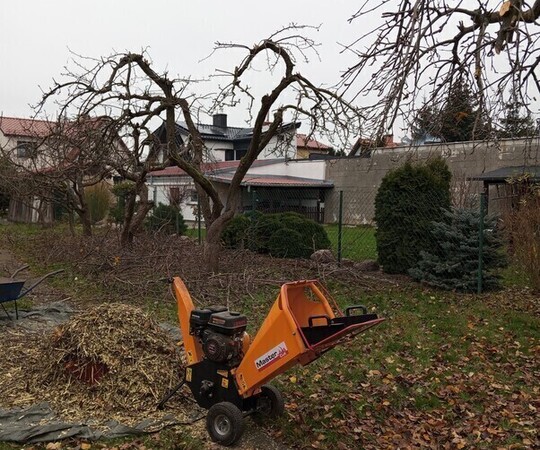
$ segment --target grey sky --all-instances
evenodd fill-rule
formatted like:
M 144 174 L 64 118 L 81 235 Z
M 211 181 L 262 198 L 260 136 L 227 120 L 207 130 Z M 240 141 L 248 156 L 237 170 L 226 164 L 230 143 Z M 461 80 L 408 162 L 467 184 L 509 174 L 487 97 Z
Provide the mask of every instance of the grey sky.
M 266 37 L 279 28 L 292 22 L 300 24 L 322 25 L 321 31 L 313 35 L 320 44 L 321 62 L 313 57 L 309 64 L 300 66 L 301 71 L 318 83 L 333 83 L 338 81 L 339 73 L 354 61 L 352 55 L 340 55 L 338 42 L 345 43 L 353 41 L 363 31 L 360 23 L 348 24 L 347 19 L 355 12 L 356 2 L 341 0 L 282 1 L 258 2 L 241 0 L 211 1 L 129 0 L 95 0 L 91 3 L 72 0 L 26 0 L 22 1 L 2 1 L 0 5 L 0 55 L 2 63 L 0 74 L 0 113 L 6 116 L 28 117 L 33 112 L 27 104 L 35 104 L 42 96 L 38 87 L 51 87 L 53 77 L 58 78 L 70 57 L 69 49 L 82 55 L 97 57 L 118 51 L 147 49 L 158 70 L 166 69 L 173 75 L 202 77 L 213 73 L 215 68 L 232 69 L 241 56 L 237 53 L 223 51 L 204 61 L 199 61 L 211 53 L 215 41 L 252 44 Z M 249 81 L 261 92 L 266 87 L 268 74 L 262 72 Z M 239 111 L 228 111 L 232 122 L 242 122 L 248 118 Z

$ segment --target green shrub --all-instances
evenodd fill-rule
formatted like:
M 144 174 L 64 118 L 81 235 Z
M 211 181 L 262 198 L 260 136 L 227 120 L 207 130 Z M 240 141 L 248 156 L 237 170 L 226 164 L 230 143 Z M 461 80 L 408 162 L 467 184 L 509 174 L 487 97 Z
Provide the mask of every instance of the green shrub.
M 410 275 L 417 280 L 442 289 L 464 292 L 473 292 L 477 291 L 479 255 L 479 229 L 480 215 L 479 211 L 457 209 L 445 212 L 446 220 L 441 222 L 435 222 L 431 231 L 432 237 L 438 241 L 441 251 L 437 253 L 421 252 L 417 265 L 409 271 Z M 494 270 L 506 265 L 506 258 L 503 252 L 503 245 L 498 232 L 494 218 L 486 218 L 484 223 L 482 287 L 486 290 L 498 288 L 501 280 Z
M 102 182 L 85 188 L 85 194 L 86 200 L 90 213 L 90 217 L 93 224 L 105 219 L 109 210 L 111 202 L 111 194 L 109 185 L 105 182 Z
M 242 249 L 247 248 L 248 231 L 251 223 L 249 218 L 245 215 L 236 215 L 229 223 L 222 234 L 222 241 L 226 248 L 240 248 Z
M 271 256 L 282 258 L 309 258 L 312 252 L 311 248 L 307 246 L 307 242 L 299 231 L 285 227 L 277 230 L 271 235 L 268 245 L 268 249 Z
M 390 171 L 383 179 L 375 200 L 375 220 L 377 225 L 376 238 L 379 263 L 383 266 L 383 270 L 388 273 L 407 273 L 415 264 L 421 251 L 434 252 L 437 248 L 437 242 L 430 233 L 433 221 L 442 221 L 446 212 L 450 207 L 450 181 L 451 175 L 446 164 L 442 159 L 438 158 L 421 165 L 413 165 L 409 162 L 397 169 Z
M 284 213 L 264 214 L 254 211 L 236 217 L 228 224 L 222 235 L 223 243 L 230 248 L 244 248 L 260 253 L 268 253 L 275 257 L 308 258 L 314 250 L 329 248 L 331 244 L 323 226 L 297 213 Z
M 152 213 L 148 218 L 146 222 L 148 230 L 165 232 L 171 234 L 176 233 L 180 235 L 184 234 L 187 228 L 182 215 L 180 211 L 177 207 L 160 203 L 157 207 L 155 207 Z
M 306 236 L 308 239 L 309 248 L 313 251 L 313 249 L 325 249 L 330 248 L 331 244 L 325 229 L 319 224 L 312 220 L 308 219 L 298 213 L 288 212 L 281 214 L 280 221 L 286 228 L 292 229 L 298 231 L 302 236 Z

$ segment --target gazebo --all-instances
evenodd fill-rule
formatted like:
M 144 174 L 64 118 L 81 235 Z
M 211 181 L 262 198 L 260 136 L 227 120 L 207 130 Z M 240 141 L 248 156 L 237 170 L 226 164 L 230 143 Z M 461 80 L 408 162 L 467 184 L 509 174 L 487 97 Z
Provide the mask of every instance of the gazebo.
M 470 180 L 483 182 L 484 192 L 486 195 L 486 205 L 489 205 L 490 193 L 490 188 L 493 186 L 497 196 L 495 199 L 509 199 L 512 207 L 514 204 L 514 199 L 517 199 L 528 191 L 531 184 L 540 184 L 540 165 L 530 166 L 521 165 L 523 166 L 512 166 L 504 167 L 475 176 L 469 178 Z

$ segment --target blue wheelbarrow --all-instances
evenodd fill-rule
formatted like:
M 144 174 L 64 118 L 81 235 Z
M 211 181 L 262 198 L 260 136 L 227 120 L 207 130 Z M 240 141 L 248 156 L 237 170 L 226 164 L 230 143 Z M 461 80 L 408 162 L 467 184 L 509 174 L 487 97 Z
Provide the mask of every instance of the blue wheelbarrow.
M 13 301 L 15 305 L 16 318 L 18 319 L 18 311 L 17 300 L 23 297 L 30 292 L 45 280 L 46 278 L 64 271 L 63 269 L 57 270 L 44 275 L 28 287 L 24 287 L 26 280 L 19 279 L 15 278 L 20 272 L 28 268 L 30 266 L 26 265 L 16 270 L 9 278 L 0 277 L 0 305 L 8 317 L 11 319 L 11 316 L 4 306 L 4 303 Z

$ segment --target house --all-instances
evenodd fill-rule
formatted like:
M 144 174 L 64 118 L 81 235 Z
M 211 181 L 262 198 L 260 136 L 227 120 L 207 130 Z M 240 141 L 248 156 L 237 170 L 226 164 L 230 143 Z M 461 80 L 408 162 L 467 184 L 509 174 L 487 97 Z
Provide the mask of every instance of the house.
M 11 162 L 11 185 L 16 187 L 16 194 L 11 196 L 8 216 L 8 220 L 27 223 L 34 222 L 49 223 L 54 220 L 55 211 L 67 202 L 67 190 L 57 188 L 67 181 L 71 184 L 71 204 L 76 205 L 74 197 L 84 196 L 85 187 L 105 179 L 112 180 L 106 159 L 128 151 L 124 143 L 109 125 L 111 121 L 106 117 L 95 118 L 81 117 L 78 121 L 60 123 L 52 121 L 7 117 L 0 117 L 0 148 L 2 156 Z
M 51 123 L 47 121 L 10 117 L 0 117 L 0 149 L 3 157 L 7 158 L 16 166 L 30 170 L 40 170 L 48 165 L 43 157 L 38 157 L 38 150 L 44 139 L 51 131 Z M 12 196 L 9 203 L 8 220 L 20 222 L 36 222 L 40 220 L 46 222 L 52 221 L 52 211 L 38 198 L 27 199 L 23 200 Z
M 319 154 L 328 155 L 332 148 L 332 147 L 322 143 L 312 138 L 307 139 L 309 137 L 304 134 L 297 133 L 296 138 L 296 159 L 309 159 L 311 154 Z
M 214 114 L 212 124 L 196 124 L 205 145 L 207 153 L 203 156 L 206 162 L 234 161 L 240 160 L 246 153 L 253 135 L 253 128 L 229 127 L 226 114 Z M 299 121 L 282 124 L 277 134 L 273 137 L 257 159 L 274 159 L 279 157 L 292 158 L 296 157 L 296 131 L 300 126 Z M 190 135 L 187 126 L 184 122 L 177 122 L 176 127 L 176 138 L 179 146 L 185 145 L 189 140 Z M 166 144 L 166 130 L 163 123 L 154 133 L 162 143 Z M 163 150 L 159 158 L 159 162 L 164 162 L 165 153 Z
M 283 124 L 248 171 L 241 185 L 241 199 L 239 212 L 254 209 L 266 212 L 295 211 L 322 222 L 324 214 L 324 200 L 326 191 L 332 187 L 332 183 L 324 180 L 325 162 L 296 159 L 299 148 L 303 157 L 308 157 L 311 152 L 324 153 L 329 151 L 330 147 L 296 133 L 301 123 L 294 122 Z M 240 160 L 246 153 L 253 135 L 253 129 L 228 126 L 226 114 L 214 114 L 212 124 L 196 124 L 207 149 L 202 169 L 212 182 L 225 202 L 230 184 Z M 149 192 L 149 199 L 158 204 L 179 204 L 185 221 L 195 223 L 198 219 L 197 193 L 192 180 L 184 171 L 175 166 L 150 173 L 147 177 Z M 176 125 L 176 139 L 179 146 L 185 145 L 189 140 L 189 132 L 185 123 L 179 121 Z M 163 145 L 166 145 L 166 130 L 163 124 L 154 132 Z M 166 159 L 164 149 L 158 158 L 161 163 Z
M 47 121 L 12 117 L 0 117 L 0 148 L 3 154 L 12 161 L 18 164 L 27 166 L 31 163 L 37 167 L 42 167 L 47 163 L 43 160 L 36 161 L 37 149 L 45 137 L 51 133 L 51 123 Z
M 256 160 L 248 171 L 241 184 L 241 199 L 238 212 L 253 210 L 271 213 L 275 212 L 294 211 L 320 222 L 324 222 L 324 205 L 326 193 L 333 188 L 333 183 L 325 179 L 326 160 L 291 160 L 282 158 Z M 168 167 L 168 168 L 150 173 L 147 179 L 149 187 L 149 197 L 157 203 L 169 204 L 179 200 L 180 207 L 185 220 L 194 224 L 197 220 L 197 193 L 190 177 L 178 167 Z M 206 175 L 214 184 L 222 200 L 225 201 L 228 189 L 240 161 L 221 161 L 213 163 L 206 163 L 203 168 Z

